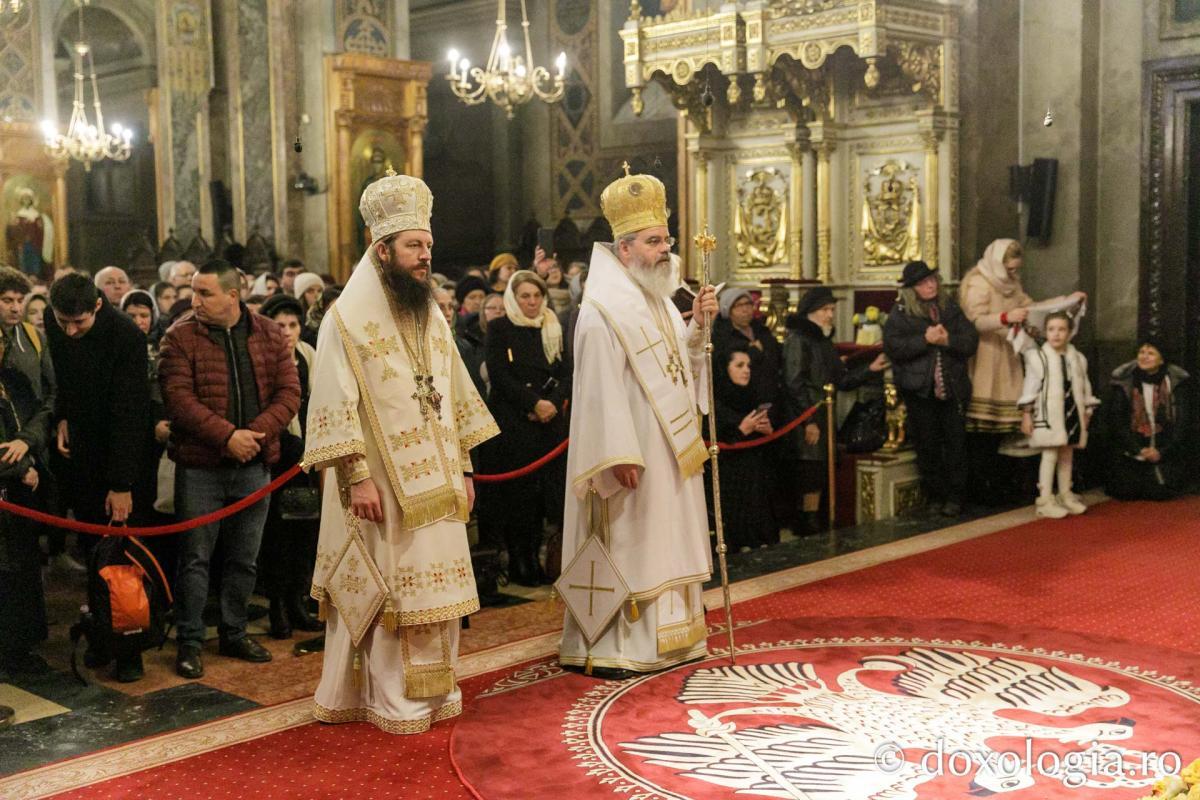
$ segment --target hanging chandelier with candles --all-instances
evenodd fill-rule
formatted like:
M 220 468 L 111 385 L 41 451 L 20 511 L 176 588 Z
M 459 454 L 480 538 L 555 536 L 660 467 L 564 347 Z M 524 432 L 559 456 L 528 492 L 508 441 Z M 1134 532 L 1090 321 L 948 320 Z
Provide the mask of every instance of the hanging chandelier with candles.
M 114 122 L 110 132 L 105 130 L 101 101 L 98 90 L 96 73 L 90 47 L 84 39 L 83 6 L 90 5 L 90 0 L 75 0 L 79 22 L 79 35 L 74 47 L 74 97 L 71 117 L 65 134 L 60 134 L 56 124 L 48 120 L 42 123 L 45 139 L 45 150 L 54 160 L 63 161 L 73 159 L 81 162 L 85 170 L 90 171 L 92 164 L 105 159 L 124 161 L 130 157 L 133 131 Z M 92 94 L 95 124 L 89 122 L 84 101 L 85 60 Z
M 509 119 L 514 118 L 514 109 L 536 97 L 548 103 L 558 102 L 563 96 L 565 84 L 566 53 L 560 52 L 555 61 L 557 72 L 552 80 L 547 68 L 534 66 L 525 0 L 521 0 L 522 28 L 524 43 L 524 55 L 514 55 L 506 37 L 507 30 L 505 0 L 499 0 L 495 34 L 485 68 L 474 67 L 454 49 L 450 50 L 448 56 L 450 67 L 446 77 L 454 94 L 467 105 L 477 105 L 489 99 L 505 111 Z
M 20 17 L 22 11 L 26 8 L 27 4 L 26 0 L 0 0 L 0 26 L 7 26 L 16 22 Z

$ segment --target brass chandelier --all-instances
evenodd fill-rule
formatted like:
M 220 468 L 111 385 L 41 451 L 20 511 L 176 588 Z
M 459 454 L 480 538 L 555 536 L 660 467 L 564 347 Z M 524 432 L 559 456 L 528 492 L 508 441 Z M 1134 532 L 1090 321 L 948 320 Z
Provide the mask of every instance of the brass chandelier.
M 90 0 L 75 0 L 79 18 L 79 35 L 74 47 L 74 96 L 72 112 L 65 135 L 58 132 L 57 125 L 48 119 L 42 123 L 46 153 L 57 161 L 78 160 L 88 172 L 94 162 L 105 160 L 124 161 L 130 157 L 133 131 L 114 122 L 109 133 L 105 130 L 102 107 L 97 85 L 97 79 L 90 47 L 84 39 L 82 7 L 90 4 Z M 86 60 L 95 116 L 95 125 L 89 121 L 84 102 L 84 61 Z
M 448 54 L 450 67 L 446 77 L 454 94 L 467 105 L 477 105 L 489 99 L 505 111 L 509 119 L 514 118 L 514 109 L 536 97 L 548 103 L 558 102 L 564 95 L 566 54 L 561 51 L 555 61 L 557 73 L 552 80 L 548 70 L 541 66 L 534 66 L 525 0 L 521 0 L 522 26 L 524 42 L 524 55 L 514 55 L 506 38 L 507 30 L 505 0 L 498 0 L 496 30 L 485 68 L 471 67 L 469 61 L 452 48 Z

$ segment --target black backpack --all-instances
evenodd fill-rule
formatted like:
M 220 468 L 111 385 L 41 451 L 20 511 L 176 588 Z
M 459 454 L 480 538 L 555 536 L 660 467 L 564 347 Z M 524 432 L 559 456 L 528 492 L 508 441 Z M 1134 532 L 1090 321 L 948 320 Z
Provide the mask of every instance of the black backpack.
M 87 603 L 81 610 L 80 620 L 70 630 L 71 644 L 76 645 L 81 637 L 88 641 L 88 665 L 95 667 L 107 663 L 118 640 L 127 646 L 131 641 L 137 652 L 162 646 L 167 639 L 173 598 L 168 580 L 158 560 L 137 537 L 105 536 L 96 546 L 89 561 Z M 77 669 L 73 647 L 71 662 L 73 671 L 80 680 L 84 680 Z

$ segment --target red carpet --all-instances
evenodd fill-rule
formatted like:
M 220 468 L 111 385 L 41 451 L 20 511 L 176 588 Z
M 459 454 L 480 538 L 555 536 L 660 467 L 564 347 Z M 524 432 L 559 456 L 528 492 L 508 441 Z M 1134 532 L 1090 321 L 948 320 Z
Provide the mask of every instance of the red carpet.
M 889 635 L 952 638 L 922 620 L 956 619 L 941 625 L 956 636 L 1050 649 L 1069 647 L 1088 657 L 1114 660 L 1182 678 L 1189 666 L 1176 651 L 1200 654 L 1195 572 L 1190 558 L 1200 537 L 1200 499 L 1192 498 L 1165 504 L 1102 504 L 1081 518 L 1058 522 L 1039 522 L 740 604 L 735 610 L 738 620 L 789 620 L 807 635 L 839 636 L 843 633 L 813 627 L 813 617 L 882 617 L 911 621 L 911 631 L 895 631 L 900 622 L 888 622 Z M 421 737 L 389 737 L 364 724 L 325 726 L 313 724 L 98 784 L 62 796 L 84 798 L 186 797 L 196 800 L 251 795 L 261 799 L 361 796 L 365 792 L 376 798 L 468 798 L 472 796 L 458 781 L 448 757 L 450 725 L 443 724 Z M 1137 734 L 1120 744 L 1149 748 L 1148 738 L 1179 736 L 1177 745 L 1189 759 L 1200 754 L 1200 743 L 1193 735 L 1169 730 L 1170 720 L 1154 725 L 1144 715 L 1169 706 L 1152 686 L 1122 707 L 1053 721 L 1074 727 L 1082 719 L 1114 719 L 1139 713 Z M 557 796 L 543 791 L 542 774 L 577 774 L 581 785 L 587 774 L 572 764 L 555 765 L 544 750 L 532 770 L 520 774 L 528 798 L 577 795 L 579 784 Z M 496 753 L 509 772 L 518 757 L 517 718 L 510 717 L 484 743 L 471 748 L 476 757 Z M 469 714 L 460 724 L 464 731 L 501 696 L 475 702 L 475 696 L 504 677 L 495 673 L 462 682 Z M 740 632 L 739 643 L 759 641 L 759 628 L 778 636 L 782 622 L 771 622 L 772 628 L 752 627 Z M 1081 790 L 1070 796 L 1138 797 L 1137 788 L 1118 791 Z M 879 621 L 859 620 L 848 636 L 861 635 Z M 844 668 L 820 676 L 834 683 Z M 536 711 L 528 696 L 521 712 Z M 550 730 L 561 737 L 561 718 Z
M 738 630 L 738 666 L 720 657 L 627 682 L 601 682 L 548 665 L 523 681 L 508 681 L 481 695 L 455 727 L 450 754 L 466 785 L 486 800 L 524 800 L 532 796 L 603 800 L 618 792 L 640 797 L 732 798 L 736 788 L 751 796 L 857 800 L 916 797 L 928 800 L 965 797 L 978 788 L 1018 800 L 1108 797 L 1130 800 L 1157 777 L 1159 755 L 1174 750 L 1200 754 L 1200 666 L 1193 655 L 1056 631 L 1032 629 L 1019 632 L 996 625 L 949 620 L 843 619 L 774 620 Z M 1160 675 L 1130 672 L 1149 656 Z M 1126 776 L 1115 782 L 1107 766 L 1123 761 Z M 538 793 L 530 795 L 529 776 L 536 775 Z M 1167 770 L 1179 770 L 1176 762 L 1165 756 Z M 979 760 L 997 767 L 981 771 Z

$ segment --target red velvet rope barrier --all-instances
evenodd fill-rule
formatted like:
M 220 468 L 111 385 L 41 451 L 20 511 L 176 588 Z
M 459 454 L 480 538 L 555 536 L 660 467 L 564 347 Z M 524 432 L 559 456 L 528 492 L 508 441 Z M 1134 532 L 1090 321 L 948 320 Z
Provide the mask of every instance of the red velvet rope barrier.
M 499 474 L 477 474 L 473 476 L 475 483 L 497 483 L 509 481 L 524 477 L 530 474 L 556 459 L 564 453 L 571 439 L 567 438 L 546 454 L 533 462 L 519 469 Z
M 124 527 L 80 522 L 27 508 L 0 499 L 0 509 L 37 522 L 78 532 L 101 535 L 138 536 L 154 536 L 185 532 L 227 518 L 255 504 L 285 484 L 301 471 L 301 466 L 295 465 L 263 488 L 227 507 L 191 520 L 161 526 Z M 533 473 L 559 457 L 568 449 L 569 437 L 540 458 L 520 469 L 498 474 L 475 474 L 474 481 L 478 483 L 497 483 L 515 480 Z M 717 442 L 721 451 L 741 450 L 761 446 L 781 438 L 812 417 L 824 404 L 818 403 L 772 434 L 744 442 L 732 443 Z
M 721 451 L 742 450 L 761 446 L 776 440 L 789 433 L 814 415 L 824 404 L 818 403 L 808 409 L 792 421 L 772 433 L 759 438 L 742 442 L 732 443 L 718 442 L 718 446 Z
M 0 500 L 0 509 L 41 523 L 79 532 L 99 535 L 146 536 L 166 535 L 188 531 L 227 518 L 258 502 L 286 483 L 301 470 L 297 464 L 261 489 L 225 508 L 187 521 L 160 526 L 126 527 L 85 523 L 52 515 Z

